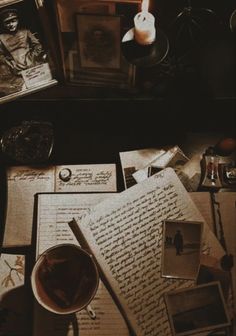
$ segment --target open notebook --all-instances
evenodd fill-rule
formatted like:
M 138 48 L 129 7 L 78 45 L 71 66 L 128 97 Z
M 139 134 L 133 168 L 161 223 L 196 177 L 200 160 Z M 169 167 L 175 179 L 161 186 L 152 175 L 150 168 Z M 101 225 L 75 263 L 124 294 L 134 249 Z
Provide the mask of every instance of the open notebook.
M 96 315 L 96 320 L 91 320 L 85 310 L 79 312 L 72 318 L 71 316 L 65 317 L 50 313 L 40 306 L 35 301 L 34 320 L 34 336 L 75 336 L 77 330 L 80 336 L 109 336 L 113 335 L 128 336 L 129 332 L 126 324 L 112 298 L 101 280 L 99 286 L 96 296 L 91 303 Z M 37 223 L 37 238 L 36 257 L 45 251 L 49 247 L 62 243 L 69 243 L 78 244 L 78 243 L 67 223 L 74 217 L 81 218 L 85 213 L 90 212 L 91 207 L 106 198 L 116 197 L 116 194 L 104 193 L 97 194 L 61 193 L 44 193 L 36 195 L 37 209 L 36 219 Z
M 116 192 L 116 164 L 95 164 L 93 165 L 72 165 L 39 167 L 21 166 L 9 167 L 7 170 L 7 205 L 6 220 L 3 246 L 5 247 L 30 245 L 32 236 L 33 204 L 35 194 L 41 192 Z
M 94 207 L 92 212 L 81 221 L 74 222 L 82 237 L 86 240 L 115 296 L 129 324 L 136 335 L 143 336 L 170 336 L 171 332 L 164 300 L 164 293 L 179 288 L 193 286 L 193 281 L 176 279 L 161 278 L 162 225 L 164 220 L 169 219 L 200 221 L 204 222 L 204 219 L 172 168 L 167 168 L 146 180 L 119 194 L 114 198 L 110 198 L 100 203 Z M 224 251 L 208 226 L 204 223 L 203 238 L 203 252 L 217 259 L 223 257 Z

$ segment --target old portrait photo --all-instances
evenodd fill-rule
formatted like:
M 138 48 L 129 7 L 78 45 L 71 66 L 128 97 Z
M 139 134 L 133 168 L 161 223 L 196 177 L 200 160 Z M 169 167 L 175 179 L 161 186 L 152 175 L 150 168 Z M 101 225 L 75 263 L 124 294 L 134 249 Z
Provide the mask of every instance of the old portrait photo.
M 150 162 L 151 162 L 157 157 L 163 153 L 164 153 L 164 150 L 159 148 L 145 148 L 147 149 L 143 149 L 128 151 L 121 152 L 119 153 L 122 170 L 124 181 L 125 187 L 126 189 L 136 184 L 137 182 L 135 178 L 134 179 L 134 174 L 142 170 L 143 175 L 145 175 L 145 178 L 148 178 L 148 170 Z
M 189 279 L 196 279 L 198 272 L 200 264 L 201 243 L 202 239 L 202 229 L 203 223 L 201 222 L 200 222 L 168 220 L 164 222 L 163 233 L 162 260 L 162 276 L 167 277 Z
M 121 17 L 113 15 L 104 15 L 82 14 L 77 14 L 76 16 L 78 39 L 78 46 L 80 57 L 80 63 L 82 68 L 113 69 L 119 70 L 121 65 L 120 59 L 121 59 L 120 43 L 121 39 Z
M 36 86 L 45 85 L 52 81 L 52 76 L 48 61 L 48 56 L 38 32 L 37 20 L 34 19 L 35 24 L 31 23 L 31 18 L 28 18 L 26 14 L 26 5 L 23 1 L 18 4 L 4 7 L 0 9 L 0 90 L 0 101 L 4 99 L 1 98 L 13 94 L 17 96 L 28 90 L 34 89 Z
M 185 336 L 195 334 L 206 331 L 216 330 L 230 325 L 230 321 L 219 282 L 213 282 L 209 284 L 206 284 L 191 288 L 174 291 L 165 294 L 165 298 L 171 326 L 174 336 Z

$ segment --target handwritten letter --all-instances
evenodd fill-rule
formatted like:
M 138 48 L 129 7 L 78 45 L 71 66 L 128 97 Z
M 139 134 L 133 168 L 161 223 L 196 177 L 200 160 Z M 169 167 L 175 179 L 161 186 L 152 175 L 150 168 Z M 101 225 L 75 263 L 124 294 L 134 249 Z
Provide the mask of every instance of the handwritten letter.
M 59 193 L 55 194 L 42 194 L 38 195 L 38 215 L 37 222 L 38 226 L 37 235 L 37 247 L 36 256 L 42 253 L 49 247 L 62 243 L 69 243 L 78 244 L 68 224 L 75 216 L 80 219 L 87 213 L 90 212 L 91 207 L 109 197 L 117 197 L 113 194 L 66 194 Z M 96 320 L 91 320 L 85 310 L 77 313 L 76 317 L 79 329 L 79 335 L 84 336 L 108 336 L 115 335 L 118 329 L 119 336 L 128 336 L 129 332 L 125 322 L 104 285 L 101 281 L 98 290 L 94 299 L 92 300 L 91 304 L 96 314 Z M 36 305 L 35 311 L 34 336 L 70 336 L 75 335 L 71 321 L 61 316 L 57 317 L 55 314 L 51 314 Z
M 163 221 L 167 219 L 174 219 L 204 221 L 200 214 L 173 170 L 168 168 L 150 178 L 142 183 L 135 186 L 118 195 L 115 199 L 107 200 L 96 206 L 93 211 L 79 224 L 80 230 L 89 244 L 114 292 L 127 315 L 128 319 L 136 334 L 144 336 L 171 335 L 170 328 L 162 294 L 169 290 L 193 285 L 191 281 L 161 278 L 161 254 Z
M 29 245 L 31 244 L 33 213 L 34 194 L 37 192 L 44 192 L 53 191 L 54 187 L 54 167 L 42 168 L 37 168 L 25 167 L 10 167 L 7 172 L 8 190 L 8 195 L 7 210 L 5 231 L 4 238 L 4 246 Z

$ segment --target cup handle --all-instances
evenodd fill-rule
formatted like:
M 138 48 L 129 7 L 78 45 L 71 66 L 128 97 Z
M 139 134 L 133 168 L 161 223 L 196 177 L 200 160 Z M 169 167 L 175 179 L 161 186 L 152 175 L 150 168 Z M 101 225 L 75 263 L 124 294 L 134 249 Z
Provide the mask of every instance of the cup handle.
M 85 309 L 89 317 L 93 320 L 97 319 L 96 318 L 96 316 L 95 312 L 90 305 L 87 305 Z

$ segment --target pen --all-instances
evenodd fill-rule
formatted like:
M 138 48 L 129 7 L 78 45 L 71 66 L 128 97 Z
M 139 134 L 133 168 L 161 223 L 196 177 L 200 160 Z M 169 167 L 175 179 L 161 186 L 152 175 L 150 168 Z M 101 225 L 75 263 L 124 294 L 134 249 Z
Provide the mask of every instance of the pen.
M 78 238 L 80 234 L 79 232 L 78 225 L 77 227 L 76 223 L 74 218 L 73 220 L 68 223 L 68 224 L 72 231 L 75 237 L 79 244 L 79 238 Z M 96 314 L 94 310 L 92 308 L 90 304 L 86 306 L 85 309 L 90 318 L 94 320 L 96 319 Z

